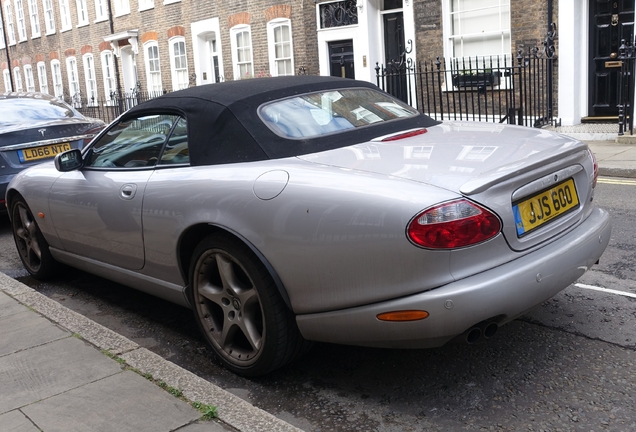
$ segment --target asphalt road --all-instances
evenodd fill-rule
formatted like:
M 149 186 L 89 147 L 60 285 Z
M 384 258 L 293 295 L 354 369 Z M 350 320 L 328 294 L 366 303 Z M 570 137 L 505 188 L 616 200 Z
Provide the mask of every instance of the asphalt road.
M 200 337 L 190 311 L 117 284 L 71 269 L 50 283 L 39 283 L 26 275 L 15 252 L 7 218 L 0 218 L 0 270 L 74 310 L 124 335 L 145 347 L 249 401 L 253 404 L 307 431 L 533 430 L 636 431 L 636 376 L 633 372 L 636 357 L 636 180 L 602 179 L 597 188 L 596 202 L 611 212 L 614 226 L 610 245 L 598 265 L 584 275 L 577 285 L 571 286 L 521 319 L 502 327 L 495 338 L 475 345 L 452 345 L 430 350 L 385 350 L 318 344 L 301 360 L 264 378 L 250 380 L 238 377 L 220 367 Z M 630 294 L 634 297 L 596 290 L 600 287 Z

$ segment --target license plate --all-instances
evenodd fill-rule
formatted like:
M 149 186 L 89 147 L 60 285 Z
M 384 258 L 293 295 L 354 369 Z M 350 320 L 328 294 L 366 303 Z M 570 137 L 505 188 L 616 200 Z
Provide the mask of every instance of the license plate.
M 516 228 L 518 236 L 520 237 L 541 226 L 549 222 L 554 220 L 570 211 L 579 207 L 579 201 L 575 185 L 573 180 L 570 179 L 513 205 L 513 210 Z
M 57 144 L 37 147 L 19 150 L 18 152 L 19 160 L 23 163 L 35 160 L 53 157 L 59 153 L 71 149 L 70 143 L 61 143 Z

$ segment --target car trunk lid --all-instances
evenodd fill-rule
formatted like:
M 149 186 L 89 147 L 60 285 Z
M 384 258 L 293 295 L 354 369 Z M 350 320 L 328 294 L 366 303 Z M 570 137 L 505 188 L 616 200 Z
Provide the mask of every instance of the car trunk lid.
M 450 122 L 428 128 L 425 133 L 390 141 L 382 141 L 388 137 L 380 137 L 369 142 L 320 153 L 300 156 L 301 159 L 327 165 L 372 172 L 416 181 L 453 191 L 467 197 L 493 210 L 502 219 L 504 235 L 512 249 L 519 251 L 531 248 L 565 231 L 589 214 L 587 202 L 591 201 L 592 189 L 590 176 L 591 164 L 586 145 L 574 139 L 543 130 L 496 124 L 472 122 Z M 572 178 L 579 205 L 538 228 L 521 232 L 517 228 L 519 202 Z

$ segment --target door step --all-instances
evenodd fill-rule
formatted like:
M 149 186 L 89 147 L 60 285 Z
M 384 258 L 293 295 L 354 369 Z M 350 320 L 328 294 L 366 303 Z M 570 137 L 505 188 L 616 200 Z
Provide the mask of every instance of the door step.
M 581 119 L 581 123 L 614 123 L 618 126 L 618 116 L 587 116 L 589 117 L 584 117 Z

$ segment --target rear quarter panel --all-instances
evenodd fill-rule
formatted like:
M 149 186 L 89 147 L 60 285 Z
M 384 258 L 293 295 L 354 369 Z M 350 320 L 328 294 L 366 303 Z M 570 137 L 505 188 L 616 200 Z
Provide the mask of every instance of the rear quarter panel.
M 146 273 L 173 279 L 177 273 L 175 256 L 180 234 L 189 227 L 201 223 L 213 224 L 238 233 L 259 250 L 274 268 L 285 287 L 296 313 L 318 312 L 365 304 L 423 291 L 453 281 L 449 268 L 450 253 L 446 251 L 428 251 L 411 245 L 404 231 L 411 218 L 430 205 L 457 197 L 454 193 L 407 180 L 313 164 L 291 158 L 282 160 L 156 171 L 148 182 L 144 204 L 144 233 L 147 255 Z M 273 199 L 259 199 L 254 192 L 255 181 L 262 174 L 274 170 L 283 170 L 289 174 L 289 181 L 282 192 Z

